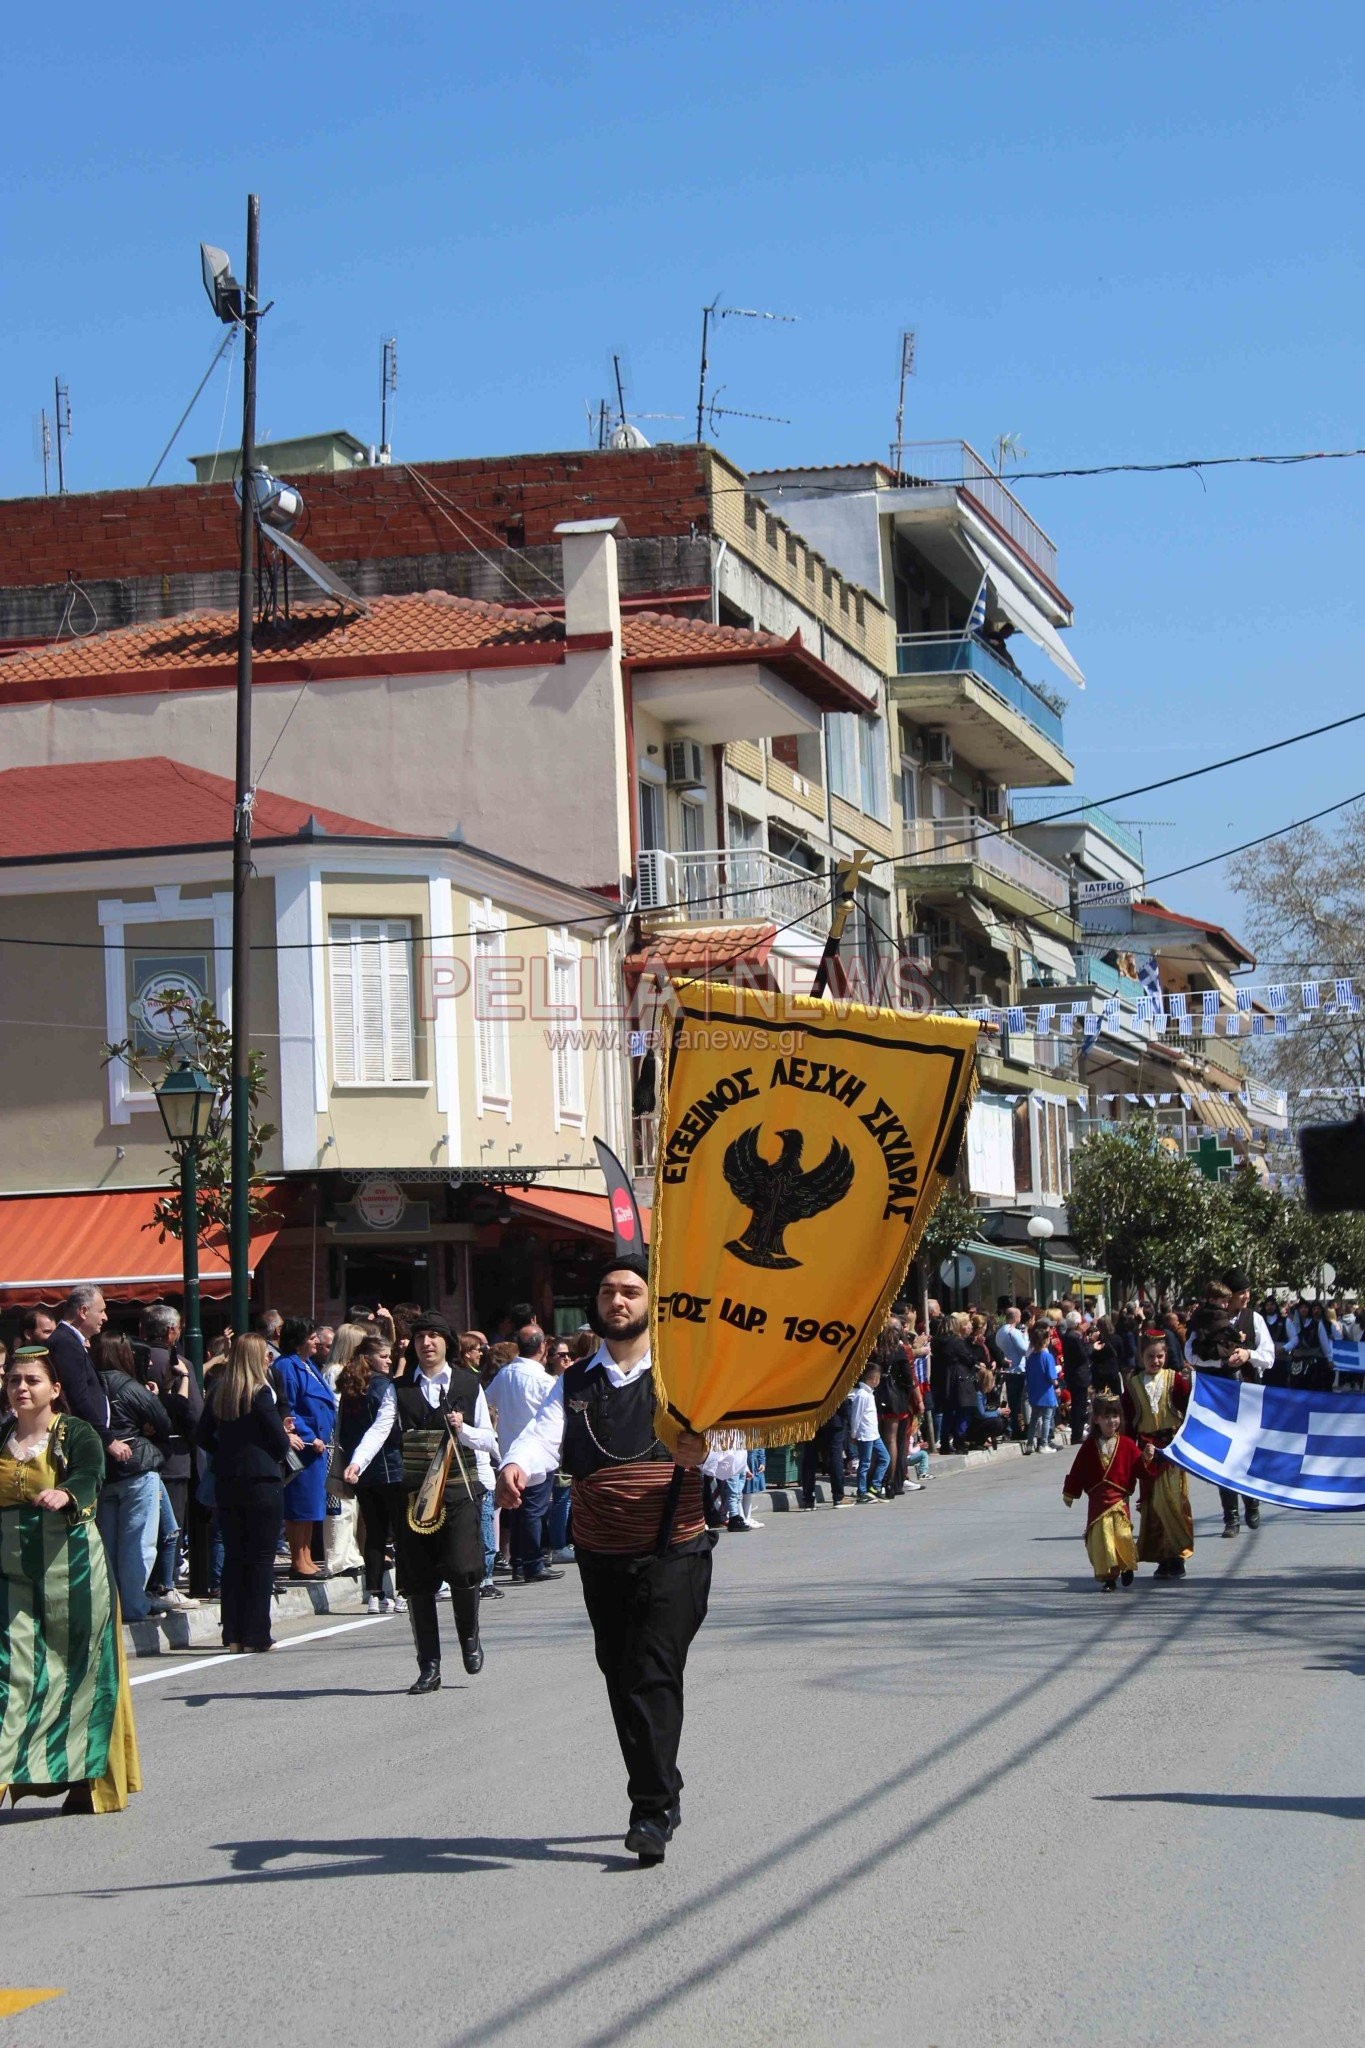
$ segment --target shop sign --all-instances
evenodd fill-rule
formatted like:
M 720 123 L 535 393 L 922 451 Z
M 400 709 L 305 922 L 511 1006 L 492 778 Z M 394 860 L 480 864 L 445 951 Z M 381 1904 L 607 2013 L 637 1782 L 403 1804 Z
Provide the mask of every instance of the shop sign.
M 387 1175 L 371 1175 L 363 1181 L 357 1191 L 353 1205 L 356 1213 L 367 1228 L 378 1231 L 391 1230 L 398 1224 L 407 1206 L 407 1199 L 403 1189 L 397 1180 Z

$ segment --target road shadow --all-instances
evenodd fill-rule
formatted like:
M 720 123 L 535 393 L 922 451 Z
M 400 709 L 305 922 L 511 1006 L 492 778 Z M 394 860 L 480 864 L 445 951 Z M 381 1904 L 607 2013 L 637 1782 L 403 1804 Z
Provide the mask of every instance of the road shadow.
M 381 1878 L 400 1875 L 445 1877 L 495 1872 L 520 1863 L 583 1864 L 605 1873 L 639 1870 L 638 1858 L 599 1845 L 619 1844 L 620 1836 L 571 1837 L 361 1837 L 342 1839 L 275 1838 L 211 1845 L 228 1859 L 228 1868 L 218 1875 L 186 1881 L 87 1889 L 81 1896 L 100 1898 L 266 1884 L 312 1883 L 322 1879 Z
M 1156 1803 L 1265 1812 L 1312 1814 L 1343 1820 L 1365 1820 L 1365 1797 L 1347 1797 L 1237 1793 L 1150 1792 L 1148 1793 L 1095 1795 L 1102 1803 Z
M 219 1692 L 197 1692 L 183 1695 L 167 1694 L 162 1696 L 174 1703 L 196 1708 L 240 1701 L 282 1701 L 327 1700 L 351 1698 L 393 1698 L 407 1693 L 408 1687 L 370 1687 L 339 1686 L 331 1687 L 259 1690 L 227 1690 Z

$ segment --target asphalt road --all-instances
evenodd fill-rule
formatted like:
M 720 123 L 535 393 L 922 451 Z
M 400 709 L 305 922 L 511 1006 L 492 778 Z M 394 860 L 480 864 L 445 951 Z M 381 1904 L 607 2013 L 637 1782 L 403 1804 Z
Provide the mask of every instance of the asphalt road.
M 775 1518 L 760 1535 L 721 1538 L 711 1615 L 688 1669 L 685 1823 L 663 1868 L 644 1872 L 623 1854 L 624 1782 L 572 1569 L 558 1585 L 508 1594 L 489 1614 L 485 1673 L 465 1681 L 452 1640 L 443 1693 L 410 1701 L 411 1645 L 401 1619 L 310 1636 L 271 1656 L 165 1671 L 135 1693 L 147 1789 L 122 1817 L 66 1819 L 24 1805 L 0 1822 L 0 1984 L 60 1988 L 64 1995 L 0 2023 L 4 2045 L 411 2048 L 912 2041 L 920 2048 L 1358 2044 L 1365 1998 L 1365 1531 L 1359 1519 L 1266 1512 L 1261 1532 L 1221 1542 L 1215 1496 L 1197 1486 L 1198 1546 L 1188 1582 L 1108 1597 L 1091 1590 L 1077 1519 L 1059 1501 L 1066 1454 L 948 1476 L 897 1505 Z

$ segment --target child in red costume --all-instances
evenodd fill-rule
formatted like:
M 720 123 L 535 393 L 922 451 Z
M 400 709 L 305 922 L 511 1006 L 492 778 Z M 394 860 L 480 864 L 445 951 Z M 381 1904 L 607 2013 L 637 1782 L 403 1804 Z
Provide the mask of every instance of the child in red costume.
M 1091 1433 L 1082 1445 L 1064 1482 L 1063 1497 L 1069 1507 L 1084 1493 L 1089 1500 L 1085 1542 L 1095 1574 L 1104 1592 L 1114 1592 L 1121 1578 L 1125 1588 L 1133 1583 L 1137 1557 L 1128 1502 L 1142 1472 L 1142 1454 L 1134 1439 L 1120 1435 L 1121 1403 L 1116 1395 L 1100 1392 L 1094 1398 Z

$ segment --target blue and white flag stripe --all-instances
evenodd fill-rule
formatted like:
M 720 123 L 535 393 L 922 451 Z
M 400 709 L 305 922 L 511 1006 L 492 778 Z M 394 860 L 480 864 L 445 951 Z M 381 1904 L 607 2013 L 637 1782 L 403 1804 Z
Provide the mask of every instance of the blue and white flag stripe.
M 1311 1511 L 1337 1511 L 1365 1509 L 1365 1394 L 1315 1393 L 1195 1373 L 1188 1414 L 1165 1455 L 1198 1477 L 1269 1503 Z

